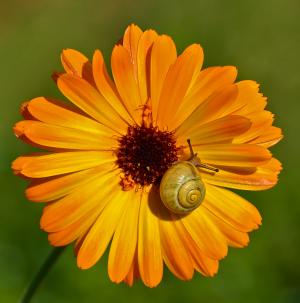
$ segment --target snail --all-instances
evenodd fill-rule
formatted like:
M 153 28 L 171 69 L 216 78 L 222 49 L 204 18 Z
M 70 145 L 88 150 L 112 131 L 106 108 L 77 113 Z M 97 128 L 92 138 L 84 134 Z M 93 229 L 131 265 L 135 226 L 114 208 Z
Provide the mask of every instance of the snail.
M 197 168 L 200 167 L 211 170 L 218 173 L 218 169 L 206 164 L 202 163 L 195 153 L 194 154 L 190 140 L 187 140 L 190 149 L 191 157 L 186 161 L 176 161 L 164 174 L 160 183 L 160 196 L 162 201 L 167 208 L 174 213 L 179 214 L 187 214 L 200 206 L 205 197 L 206 190 L 205 185 L 200 176 Z

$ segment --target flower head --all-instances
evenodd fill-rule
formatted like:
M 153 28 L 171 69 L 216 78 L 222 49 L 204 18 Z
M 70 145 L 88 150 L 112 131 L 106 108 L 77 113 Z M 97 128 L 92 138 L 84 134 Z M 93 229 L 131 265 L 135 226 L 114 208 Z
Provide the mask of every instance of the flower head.
M 61 58 L 65 72 L 56 74 L 54 78 L 61 93 L 71 102 L 67 106 L 64 102 L 44 97 L 38 97 L 24 104 L 21 109 L 25 119 L 14 126 L 15 134 L 29 143 L 43 148 L 48 152 L 18 157 L 12 166 L 15 173 L 32 181 L 26 191 L 27 198 L 32 201 L 46 203 L 41 220 L 41 228 L 49 234 L 49 241 L 54 246 L 63 246 L 74 242 L 78 266 L 83 269 L 90 268 L 99 260 L 109 245 L 108 272 L 112 281 L 131 284 L 139 277 L 149 288 L 158 285 L 162 279 L 164 263 L 174 275 L 183 280 L 191 279 L 195 270 L 206 276 L 212 276 L 217 272 L 219 260 L 226 257 L 228 246 L 243 247 L 249 243 L 248 232 L 258 228 L 261 223 L 261 217 L 257 209 L 242 197 L 227 189 L 262 190 L 270 188 L 276 184 L 281 165 L 271 154 L 268 149 L 282 138 L 281 130 L 273 125 L 273 114 L 265 110 L 266 98 L 259 92 L 258 83 L 249 80 L 236 82 L 237 70 L 233 66 L 202 68 L 203 52 L 199 44 L 192 44 L 178 56 L 173 40 L 169 36 L 159 35 L 153 30 L 142 31 L 134 24 L 126 29 L 122 42 L 114 47 L 111 58 L 112 79 L 107 71 L 101 51 L 96 50 L 91 61 L 81 53 L 71 49 L 63 50 Z M 201 205 L 183 214 L 171 210 L 162 201 L 159 188 L 163 177 L 176 164 L 191 160 L 191 151 L 197 153 L 196 178 L 205 188 Z M 185 170 L 177 170 L 176 174 L 186 176 Z

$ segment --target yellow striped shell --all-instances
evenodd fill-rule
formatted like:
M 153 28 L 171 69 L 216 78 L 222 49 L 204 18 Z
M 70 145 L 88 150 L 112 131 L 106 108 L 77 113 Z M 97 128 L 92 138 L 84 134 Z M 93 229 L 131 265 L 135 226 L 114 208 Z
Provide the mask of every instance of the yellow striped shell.
M 167 170 L 163 176 L 160 185 L 160 196 L 162 201 L 167 208 L 173 212 L 179 214 L 185 214 L 197 208 L 201 204 L 204 199 L 205 195 L 205 186 L 199 175 L 195 166 L 191 162 L 187 161 L 182 161 L 176 163 Z

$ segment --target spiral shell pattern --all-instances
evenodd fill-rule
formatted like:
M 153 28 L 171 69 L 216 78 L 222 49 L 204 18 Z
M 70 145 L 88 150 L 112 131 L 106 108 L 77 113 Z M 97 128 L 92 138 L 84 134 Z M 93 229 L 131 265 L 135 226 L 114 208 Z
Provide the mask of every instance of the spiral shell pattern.
M 199 184 L 199 176 L 198 178 L 194 178 L 190 180 L 188 180 L 183 184 L 180 187 L 178 193 L 178 202 L 183 208 L 194 209 L 194 207 L 197 207 L 199 203 L 201 203 L 203 194 L 201 185 L 202 181 Z
M 175 213 L 180 214 L 184 214 L 190 212 L 195 209 L 201 204 L 204 199 L 205 195 L 205 186 L 199 175 L 195 166 L 191 162 L 185 161 L 176 163 L 166 171 L 161 181 L 160 188 L 160 193 L 161 199 L 165 206 L 170 210 Z

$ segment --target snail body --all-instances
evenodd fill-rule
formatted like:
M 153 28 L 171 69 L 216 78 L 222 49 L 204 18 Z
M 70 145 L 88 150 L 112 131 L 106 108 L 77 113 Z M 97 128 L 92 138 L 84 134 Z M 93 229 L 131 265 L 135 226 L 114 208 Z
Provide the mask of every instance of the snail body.
M 173 212 L 179 214 L 185 214 L 190 212 L 198 207 L 204 200 L 206 191 L 205 186 L 201 178 L 195 165 L 190 161 L 179 161 L 172 165 L 165 173 L 162 178 L 160 185 L 160 196 L 162 201 L 167 208 Z

